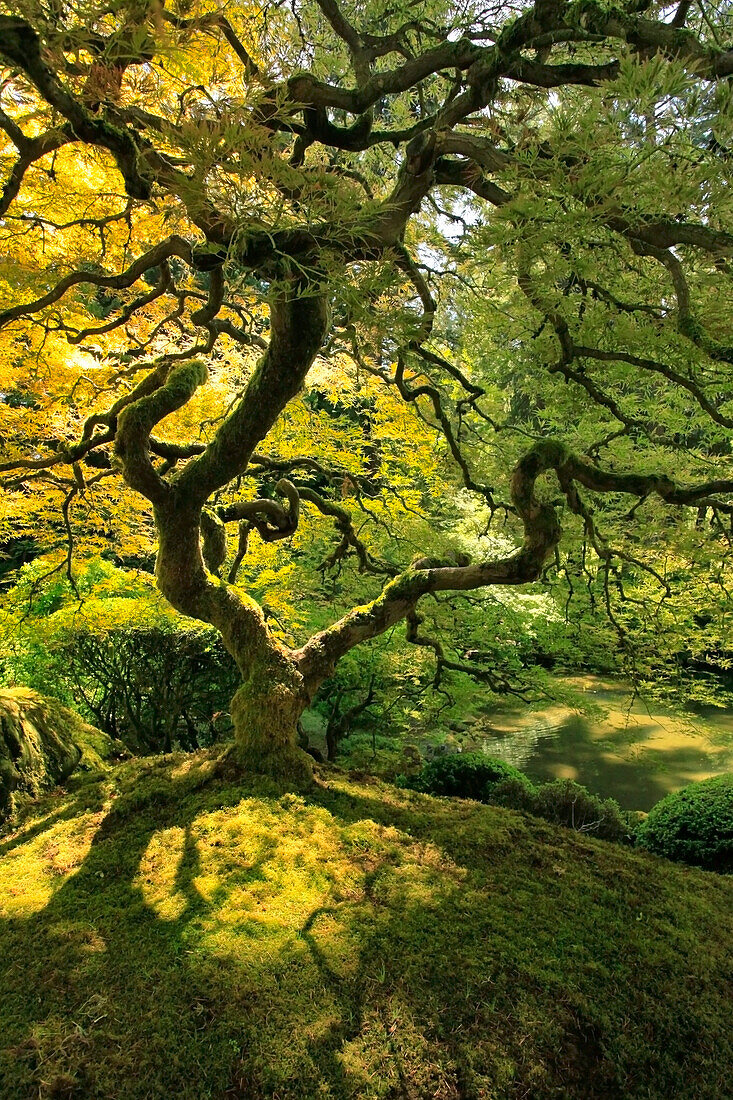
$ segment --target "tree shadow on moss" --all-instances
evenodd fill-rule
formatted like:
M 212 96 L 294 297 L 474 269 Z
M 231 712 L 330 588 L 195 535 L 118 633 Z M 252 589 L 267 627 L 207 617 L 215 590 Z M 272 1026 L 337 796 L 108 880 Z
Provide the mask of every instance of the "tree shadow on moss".
M 90 779 L 86 777 L 73 791 L 69 792 L 61 788 L 45 796 L 43 800 L 44 813 L 38 817 L 38 805 L 30 801 L 15 818 L 2 823 L 2 834 L 0 834 L 0 858 L 20 846 L 26 844 L 55 824 L 71 820 L 86 812 L 97 812 L 103 807 L 107 793 L 105 787 L 103 776 Z
M 733 1068 L 733 1042 L 726 1005 L 733 967 L 716 925 L 719 913 L 731 913 L 731 893 L 723 879 L 692 882 L 686 871 L 636 856 L 612 844 L 585 840 L 532 819 L 468 804 L 444 804 L 443 811 L 391 804 L 380 796 L 361 798 L 324 787 L 317 795 L 336 817 L 353 824 L 369 819 L 436 845 L 438 856 L 454 863 L 434 874 L 429 850 L 414 864 L 386 864 L 373 886 L 376 905 L 362 938 L 360 964 L 367 981 L 381 970 L 381 1012 L 411 1035 L 411 1045 L 428 1053 L 416 1066 L 402 1049 L 404 1079 L 415 1080 L 431 1064 L 434 1074 L 413 1092 L 395 1089 L 394 1096 L 518 1097 L 612 1099 L 724 1096 Z M 366 1019 L 374 1006 L 367 997 L 362 1010 Z M 679 902 L 681 887 L 685 897 L 684 913 Z
M 207 789 L 208 775 L 201 775 L 199 791 L 195 774 L 176 782 L 169 767 L 158 766 L 149 777 L 131 776 L 100 823 L 82 865 L 57 888 L 42 911 L 0 923 L 0 947 L 6 971 L 4 1037 L 9 1046 L 9 1060 L 2 1064 L 0 1092 L 4 1098 L 115 1095 L 100 1091 L 95 1066 L 89 1061 L 100 1026 L 120 1030 L 119 1039 L 109 1050 L 111 1077 L 119 1077 L 119 1096 L 167 1096 L 190 1086 L 184 1076 L 180 1047 L 195 1040 L 200 1022 L 200 1003 L 191 984 L 185 957 L 185 931 L 206 905 L 195 885 L 199 869 L 198 851 L 189 826 L 203 807 L 235 804 L 242 792 Z M 151 839 L 162 830 L 178 830 L 184 835 L 171 886 L 183 902 L 175 919 L 161 920 L 145 901 L 138 876 Z M 23 830 L 6 847 L 16 852 L 50 825 L 73 819 L 82 808 L 99 812 L 104 802 L 101 786 L 96 797 L 87 789 L 39 825 Z M 143 1048 L 161 1047 L 160 1080 L 135 1083 L 136 1064 L 148 1061 Z M 129 1028 L 135 1018 L 142 1026 Z
M 61 884 L 42 911 L 0 923 L 6 1051 L 0 1086 L 3 1100 L 59 1097 L 128 1100 L 235 1100 L 376 1097 L 398 1100 L 546 1097 L 718 1097 L 733 1057 L 719 1021 L 723 967 L 715 980 L 696 962 L 683 966 L 686 925 L 679 934 L 668 926 L 677 917 L 662 875 L 630 873 L 628 857 L 609 846 L 602 881 L 597 878 L 600 846 L 574 841 L 571 869 L 567 846 L 550 827 L 532 825 L 533 858 L 516 858 L 531 828 L 516 815 L 467 806 L 391 800 L 381 787 L 340 790 L 330 778 L 301 798 L 283 799 L 276 784 L 247 784 L 247 790 L 215 781 L 205 767 L 182 774 L 166 763 L 143 775 L 132 772 L 100 824 L 80 869 Z M 253 814 L 282 813 L 288 841 L 297 834 L 301 848 L 277 854 L 277 838 L 253 833 L 219 879 L 215 873 L 216 834 L 202 859 L 202 814 L 220 829 L 237 818 L 227 812 L 243 799 L 252 799 Z M 310 843 L 316 869 L 324 831 L 349 881 L 324 880 L 319 900 L 300 917 L 283 908 L 282 928 L 270 921 L 285 858 L 296 873 Z M 156 896 L 155 860 L 165 858 L 165 844 L 176 845 L 164 892 Z M 693 907 L 686 919 L 703 943 L 712 935 Z M 719 1071 L 699 1072 L 706 1050 L 717 1049 Z M 672 1063 L 684 1040 L 689 1082 Z M 242 909 L 244 896 L 253 904 L 261 889 L 264 909 Z M 642 911 L 653 924 L 653 938 L 634 916 Z M 563 874 L 573 875 L 573 893 L 565 888 Z M 637 1080 L 618 1068 L 629 1064 Z

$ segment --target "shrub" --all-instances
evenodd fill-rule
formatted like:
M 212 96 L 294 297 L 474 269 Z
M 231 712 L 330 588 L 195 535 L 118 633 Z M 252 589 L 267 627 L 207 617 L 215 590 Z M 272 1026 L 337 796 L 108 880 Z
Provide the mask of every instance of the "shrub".
M 510 809 L 529 813 L 553 823 L 606 840 L 621 843 L 632 843 L 637 826 L 634 815 L 623 811 L 615 800 L 600 798 L 573 781 L 560 779 L 536 787 L 522 772 L 501 760 L 474 753 L 442 756 L 425 765 L 417 775 L 396 778 L 397 785 L 429 794 L 471 798 Z
M 592 794 L 584 787 L 568 779 L 559 779 L 543 785 L 537 789 L 531 812 L 551 822 L 610 841 L 622 842 L 630 840 L 633 828 L 615 800 L 602 798 Z
M 18 619 L 12 643 L 0 655 L 0 679 L 56 696 L 64 703 L 75 708 L 102 731 L 137 752 L 167 752 L 176 747 L 188 750 L 211 744 L 220 734 L 217 715 L 228 712 L 232 695 L 241 681 L 236 666 L 213 629 L 178 615 L 163 602 L 150 576 L 120 570 L 100 559 L 92 559 L 77 573 L 77 588 L 83 599 L 80 603 L 65 578 L 43 572 L 39 562 L 25 568 L 7 601 L 9 613 Z
M 488 785 L 484 795 L 485 800 L 508 809 L 536 814 L 536 788 L 526 776 L 521 773 L 518 777 L 508 777 Z
M 667 796 L 654 806 L 638 830 L 637 843 L 642 848 L 672 860 L 686 863 L 720 873 L 733 873 L 733 773 L 690 784 L 681 790 Z
M 495 784 L 510 779 L 520 782 L 526 778 L 516 768 L 500 760 L 476 753 L 446 755 L 435 759 L 424 765 L 421 771 L 415 775 L 397 780 L 399 785 L 428 794 L 454 796 L 484 801 Z

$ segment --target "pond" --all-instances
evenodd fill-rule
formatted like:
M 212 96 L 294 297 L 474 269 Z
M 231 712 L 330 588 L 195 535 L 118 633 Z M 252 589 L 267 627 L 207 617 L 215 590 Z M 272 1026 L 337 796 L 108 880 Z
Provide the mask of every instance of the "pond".
M 601 796 L 615 798 L 624 809 L 647 810 L 668 793 L 690 782 L 733 770 L 733 712 L 709 707 L 686 717 L 635 696 L 631 684 L 586 676 L 563 679 L 563 683 L 588 695 L 602 710 L 592 717 L 566 706 L 552 705 L 543 710 L 529 710 L 522 702 L 508 703 L 478 715 L 462 739 L 463 751 L 483 751 L 515 765 L 537 782 L 569 777 Z

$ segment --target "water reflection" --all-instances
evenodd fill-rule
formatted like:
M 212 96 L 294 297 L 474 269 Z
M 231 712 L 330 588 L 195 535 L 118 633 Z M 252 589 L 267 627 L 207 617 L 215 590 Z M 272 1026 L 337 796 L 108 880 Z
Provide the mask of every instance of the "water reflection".
M 592 695 L 592 700 L 606 711 L 604 718 L 592 718 L 563 706 L 527 713 L 526 708 L 506 706 L 479 717 L 464 741 L 464 750 L 479 749 L 512 763 L 538 782 L 560 777 L 571 778 L 602 796 L 615 798 L 623 808 L 648 810 L 658 799 L 690 782 L 733 769 L 733 716 L 728 712 L 709 709 L 707 713 L 688 718 L 664 712 L 656 704 L 651 714 L 641 701 L 633 701 L 631 687 L 586 677 L 565 682 Z

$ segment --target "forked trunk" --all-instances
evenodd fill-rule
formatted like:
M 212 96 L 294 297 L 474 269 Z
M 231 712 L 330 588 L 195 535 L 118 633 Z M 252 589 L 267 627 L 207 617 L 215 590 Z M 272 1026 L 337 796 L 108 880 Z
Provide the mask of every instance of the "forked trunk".
M 297 746 L 297 723 L 310 700 L 303 677 L 288 652 L 271 633 L 261 609 L 249 596 L 212 576 L 204 567 L 200 544 L 198 514 L 172 513 L 159 508 L 156 512 L 159 538 L 156 578 L 160 591 L 180 612 L 215 625 L 241 673 L 242 683 L 233 698 L 231 708 L 235 743 L 226 760 L 238 770 L 267 774 L 297 780 L 308 779 L 312 773 L 312 759 Z

